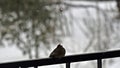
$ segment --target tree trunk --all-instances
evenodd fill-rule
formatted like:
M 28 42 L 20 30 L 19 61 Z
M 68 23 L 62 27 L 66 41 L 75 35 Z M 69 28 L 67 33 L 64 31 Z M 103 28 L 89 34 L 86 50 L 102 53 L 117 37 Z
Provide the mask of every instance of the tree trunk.
M 120 14 L 120 0 L 116 0 L 118 11 Z
M 28 52 L 29 58 L 30 59 L 32 59 L 32 55 L 31 50 L 30 48 Z
M 38 59 L 39 57 L 39 46 L 40 45 L 36 44 L 35 49 L 35 58 Z

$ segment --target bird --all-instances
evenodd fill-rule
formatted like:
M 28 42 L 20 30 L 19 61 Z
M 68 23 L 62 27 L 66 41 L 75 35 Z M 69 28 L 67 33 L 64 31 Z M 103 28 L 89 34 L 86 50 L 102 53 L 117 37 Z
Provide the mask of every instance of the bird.
M 65 56 L 66 51 L 64 47 L 60 44 L 58 44 L 56 48 L 52 51 L 49 57 L 52 58 L 61 58 Z

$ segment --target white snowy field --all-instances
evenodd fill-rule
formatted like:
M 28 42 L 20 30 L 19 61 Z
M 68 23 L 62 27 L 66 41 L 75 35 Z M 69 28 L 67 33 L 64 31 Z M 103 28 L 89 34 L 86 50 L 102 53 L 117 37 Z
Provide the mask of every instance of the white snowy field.
M 70 8 L 69 10 L 64 13 L 67 17 L 68 16 L 67 18 L 69 18 L 69 14 L 71 13 L 71 15 L 72 15 L 74 19 L 71 21 L 74 22 L 73 31 L 73 33 L 71 37 L 69 38 L 70 37 L 66 37 L 62 40 L 65 42 L 62 43 L 66 49 L 67 50 L 67 54 L 66 55 L 78 54 L 82 54 L 84 52 L 82 52 L 84 48 L 88 41 L 86 37 L 85 38 L 84 33 L 82 33 L 82 29 L 81 31 L 78 25 L 77 25 L 78 23 L 83 26 L 82 27 L 82 28 L 86 28 L 85 27 L 83 23 L 80 23 L 79 22 L 84 22 L 80 20 L 82 19 L 80 18 L 86 17 L 88 16 L 88 17 L 92 16 L 92 17 L 96 17 L 96 9 L 94 8 L 89 8 L 90 14 L 89 16 L 87 15 L 87 11 L 85 10 L 83 9 L 85 8 Z M 8 47 L 9 46 L 2 48 L 1 46 L 0 51 L 0 63 L 7 62 L 20 61 L 25 60 L 29 60 L 28 57 L 29 56 L 23 56 L 22 52 L 14 46 Z M 94 2 L 88 2 L 74 1 L 71 2 L 70 0 L 69 2 L 67 1 L 65 2 L 71 3 L 77 5 L 81 4 L 86 5 L 97 5 L 100 9 L 104 10 L 108 10 L 108 11 L 112 9 L 113 10 L 114 10 L 112 14 L 109 16 L 113 17 L 117 14 L 114 13 L 115 12 L 117 11 L 116 7 L 116 3 L 114 1 L 106 2 L 102 2 L 98 3 Z M 76 66 L 83 68 L 93 68 L 93 67 L 95 68 L 96 66 L 96 61 L 85 61 L 87 62 L 82 62 L 72 63 L 72 67 L 71 68 L 75 67 L 76 68 L 78 67 Z M 113 60 L 115 61 L 111 64 L 108 63 L 105 67 L 106 68 L 118 68 L 120 63 L 120 58 L 117 58 Z M 42 66 L 38 68 L 57 68 L 55 67 L 59 68 L 63 67 L 64 68 L 65 64 L 61 64 L 63 65 L 58 65 Z M 47 55 L 44 55 L 42 51 L 40 51 L 40 52 L 40 56 L 41 54 L 42 58 L 45 58 L 49 56 Z M 119 45 L 110 49 L 108 50 L 112 50 L 119 49 L 120 46 Z M 95 64 L 95 66 L 93 66 L 90 64 Z M 93 52 L 93 50 L 90 51 Z M 51 52 L 47 53 L 49 54 Z M 40 49 L 42 49 L 41 47 Z M 54 50 L 54 47 L 53 48 Z

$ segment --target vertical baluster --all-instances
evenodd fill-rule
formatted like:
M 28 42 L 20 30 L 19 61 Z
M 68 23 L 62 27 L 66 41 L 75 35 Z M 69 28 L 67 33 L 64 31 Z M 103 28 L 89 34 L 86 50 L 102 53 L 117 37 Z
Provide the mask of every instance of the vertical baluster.
M 29 68 L 27 67 L 18 67 L 21 68 Z
M 66 63 L 66 68 L 70 68 L 70 63 Z
M 97 59 L 97 68 L 102 68 L 102 59 Z
M 38 68 L 38 66 L 33 67 L 36 68 Z

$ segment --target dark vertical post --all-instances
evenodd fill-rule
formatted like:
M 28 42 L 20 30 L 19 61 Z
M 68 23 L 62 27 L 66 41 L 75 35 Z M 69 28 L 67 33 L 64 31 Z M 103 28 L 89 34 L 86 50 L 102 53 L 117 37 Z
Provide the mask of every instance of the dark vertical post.
M 33 67 L 36 68 L 38 68 L 38 66 Z
M 97 68 L 102 68 L 102 59 L 97 59 Z
M 67 63 L 66 64 L 66 68 L 70 68 L 70 62 L 69 62 Z

